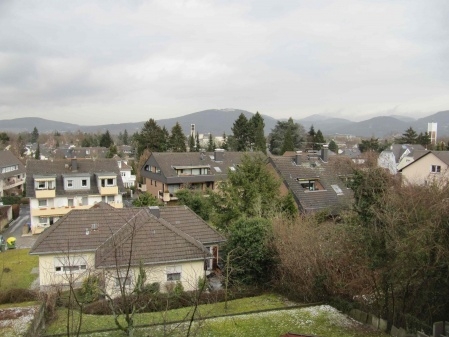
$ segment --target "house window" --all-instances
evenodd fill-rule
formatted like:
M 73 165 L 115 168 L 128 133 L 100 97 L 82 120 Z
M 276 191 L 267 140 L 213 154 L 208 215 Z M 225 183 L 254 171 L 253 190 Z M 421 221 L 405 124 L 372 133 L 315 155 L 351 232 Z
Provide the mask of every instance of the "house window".
M 114 196 L 103 196 L 102 199 L 102 201 L 106 203 L 110 202 L 114 202 Z
M 434 173 L 440 173 L 441 171 L 441 166 L 439 165 L 432 165 L 431 168 L 431 172 Z
M 47 199 L 39 199 L 38 202 L 38 206 L 41 207 L 47 207 Z
M 46 189 L 47 187 L 47 185 L 45 181 L 39 181 L 38 184 L 38 189 Z
M 48 225 L 48 218 L 46 217 L 39 217 L 39 224 L 42 225 Z
M 82 187 L 87 187 L 87 179 L 82 179 L 81 183 Z
M 305 191 L 313 191 L 324 190 L 324 188 L 321 184 L 318 179 L 302 179 L 298 178 L 297 180 L 301 186 Z
M 114 179 L 112 178 L 108 178 L 106 182 L 107 186 L 114 186 Z
M 115 285 L 116 287 L 125 286 L 130 286 L 131 284 L 131 278 L 130 276 L 126 277 L 124 276 L 120 276 L 122 277 L 116 277 L 115 280 Z
M 88 205 L 88 197 L 84 196 L 83 198 L 82 196 L 82 205 Z
M 182 266 L 167 266 L 166 269 L 167 281 L 180 281 L 181 279 Z
M 87 265 L 86 258 L 81 256 L 73 256 L 69 257 L 66 257 L 54 258 L 54 265 L 55 271 L 60 273 L 67 272 L 82 272 L 87 270 Z
M 121 176 L 124 177 L 126 176 L 126 173 L 125 172 L 121 172 Z
M 74 206 L 74 199 L 73 198 L 69 198 L 68 201 L 68 206 Z
M 73 180 L 67 180 L 67 187 L 70 187 L 68 188 L 73 187 Z

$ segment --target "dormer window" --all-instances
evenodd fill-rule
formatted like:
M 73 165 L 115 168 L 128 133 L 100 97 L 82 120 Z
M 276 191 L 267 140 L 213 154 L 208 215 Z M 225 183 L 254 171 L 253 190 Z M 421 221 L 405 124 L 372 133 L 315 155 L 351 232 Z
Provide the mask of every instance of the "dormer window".
M 302 179 L 298 178 L 297 180 L 301 187 L 306 191 L 315 191 L 324 190 L 324 188 L 319 181 L 319 179 Z
M 69 180 L 71 179 L 67 180 L 67 186 L 68 188 L 72 188 L 73 186 L 73 180 Z

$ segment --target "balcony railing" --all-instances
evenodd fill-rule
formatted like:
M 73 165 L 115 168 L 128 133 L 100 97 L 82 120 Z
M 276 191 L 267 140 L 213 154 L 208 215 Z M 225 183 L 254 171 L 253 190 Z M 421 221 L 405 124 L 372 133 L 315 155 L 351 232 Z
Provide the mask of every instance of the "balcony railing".
M 16 187 L 24 184 L 25 183 L 25 179 L 19 178 L 10 178 L 4 180 L 4 189 L 8 189 Z

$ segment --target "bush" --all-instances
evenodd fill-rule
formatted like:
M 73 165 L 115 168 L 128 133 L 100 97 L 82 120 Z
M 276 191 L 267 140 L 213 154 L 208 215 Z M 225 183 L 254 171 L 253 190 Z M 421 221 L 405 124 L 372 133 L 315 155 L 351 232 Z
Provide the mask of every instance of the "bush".
M 168 293 L 157 293 L 153 294 L 147 293 L 140 295 L 135 307 L 145 308 L 139 312 L 158 312 L 186 307 L 193 306 L 198 298 L 198 304 L 207 304 L 220 302 L 224 302 L 225 298 L 225 290 L 218 290 L 211 292 L 203 292 L 198 296 L 197 292 L 184 292 L 179 296 L 174 296 Z M 111 315 L 112 313 L 107 300 L 100 300 L 95 302 L 88 304 L 82 309 L 85 314 L 102 315 Z M 252 287 L 248 288 L 242 288 L 238 291 L 228 292 L 228 300 L 257 296 L 264 292 L 259 288 Z M 121 297 L 119 297 L 114 299 L 114 306 L 120 309 L 123 305 Z M 176 286 L 177 285 L 173 285 L 173 293 Z
M 5 292 L 0 293 L 0 304 L 19 303 L 23 302 L 34 301 L 37 299 L 37 295 L 35 291 L 30 290 L 26 289 L 20 289 L 16 288 L 18 289 L 11 289 Z
M 145 285 L 144 290 L 145 293 L 154 294 L 156 294 L 160 292 L 160 284 L 159 282 L 155 282 L 150 284 Z
M 99 276 L 97 275 L 91 275 L 85 279 L 84 280 L 82 284 L 81 290 L 81 294 L 84 298 L 84 301 L 89 303 L 95 301 L 99 299 L 100 291 L 100 283 L 101 281 Z

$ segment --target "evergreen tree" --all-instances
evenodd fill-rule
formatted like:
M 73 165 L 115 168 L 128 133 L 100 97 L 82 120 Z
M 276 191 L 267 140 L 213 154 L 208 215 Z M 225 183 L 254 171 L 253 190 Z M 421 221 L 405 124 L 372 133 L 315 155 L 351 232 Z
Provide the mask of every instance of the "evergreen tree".
M 358 145 L 359 149 L 363 154 L 363 152 L 374 151 L 379 151 L 379 149 L 380 147 L 378 138 L 372 138 L 368 140 L 362 140 L 362 142 Z
M 281 155 L 284 147 L 284 139 L 288 130 L 290 130 L 294 146 L 293 150 L 300 149 L 305 135 L 306 134 L 304 128 L 301 124 L 295 123 L 291 117 L 286 121 L 278 121 L 275 127 L 269 135 L 269 148 L 271 153 L 275 155 Z
M 221 148 L 227 151 L 229 149 L 228 142 L 226 134 L 227 133 L 223 133 L 223 141 L 221 145 Z
M 101 135 L 100 142 L 99 146 L 109 148 L 113 143 L 113 141 L 108 130 L 104 133 L 106 134 Z
M 314 149 L 318 149 L 317 150 L 321 149 L 323 144 L 326 143 L 326 142 L 322 133 L 321 130 L 318 130 L 314 138 L 314 145 L 315 143 Z
M 38 129 L 35 126 L 30 136 L 30 142 L 32 143 L 36 143 L 38 141 L 39 135 Z
M 154 119 L 149 119 L 144 125 L 140 133 L 134 136 L 135 141 L 137 145 L 137 157 L 139 158 L 142 154 L 145 149 L 156 152 L 162 152 L 166 144 L 164 144 L 166 135 L 163 130 L 159 126 Z
M 196 148 L 198 152 L 201 150 L 200 140 L 199 139 L 199 135 L 197 131 L 195 139 L 196 141 Z
M 209 152 L 213 152 L 215 149 L 215 144 L 213 139 L 213 135 L 210 133 L 209 132 L 209 137 L 207 151 Z
M 10 140 L 9 136 L 5 132 L 1 132 L 0 135 L 0 141 L 3 145 L 4 144 Z
M 425 134 L 421 133 L 419 134 L 417 138 L 417 143 L 421 145 L 426 148 L 431 144 L 430 134 L 429 136 L 428 132 L 423 133 Z
M 170 143 L 170 147 L 171 151 L 176 152 L 186 152 L 186 147 L 185 136 L 181 127 L 179 123 L 177 121 L 176 123 L 171 130 Z
M 232 129 L 233 135 L 236 142 L 236 151 L 246 151 L 248 150 L 249 142 L 249 133 L 250 131 L 249 122 L 245 115 L 242 112 L 234 123 Z
M 307 135 L 307 139 L 308 145 L 306 145 L 310 148 L 315 149 L 315 139 L 316 133 L 312 124 Z
M 329 143 L 329 150 L 335 152 L 333 153 L 338 153 L 338 146 L 334 140 L 331 140 Z
M 123 140 L 122 138 L 123 145 L 129 145 L 129 138 L 127 129 L 125 129 L 123 135 Z
M 40 159 L 40 146 L 38 142 L 37 147 L 37 148 L 35 152 L 35 159 L 41 160 Z
M 188 145 L 189 147 L 189 152 L 195 152 L 197 151 L 195 147 L 195 137 L 191 134 L 189 137 Z
M 266 154 L 266 139 L 264 135 L 264 129 L 265 125 L 262 116 L 257 111 L 256 114 L 250 118 L 249 123 L 250 126 L 249 141 L 252 150 L 257 151 L 261 151 Z
M 398 139 L 398 142 L 401 144 L 416 144 L 418 139 L 418 135 L 415 130 L 411 127 L 409 127 L 402 135 L 402 137 Z
M 106 158 L 112 158 L 118 153 L 117 146 L 113 144 L 109 147 L 109 149 L 106 155 Z
M 242 158 L 241 162 L 235 171 L 229 171 L 227 180 L 220 184 L 218 192 L 211 194 L 212 202 L 217 218 L 217 225 L 225 229 L 232 221 L 242 216 L 253 217 L 257 216 L 262 217 L 268 217 L 280 210 L 280 200 L 279 189 L 281 182 L 271 173 L 267 167 L 267 162 L 265 156 L 255 154 L 251 155 L 245 154 Z
M 282 147 L 281 154 L 283 154 L 288 151 L 294 151 L 295 147 L 293 141 L 292 131 L 291 128 L 288 128 L 285 133 L 284 139 Z

